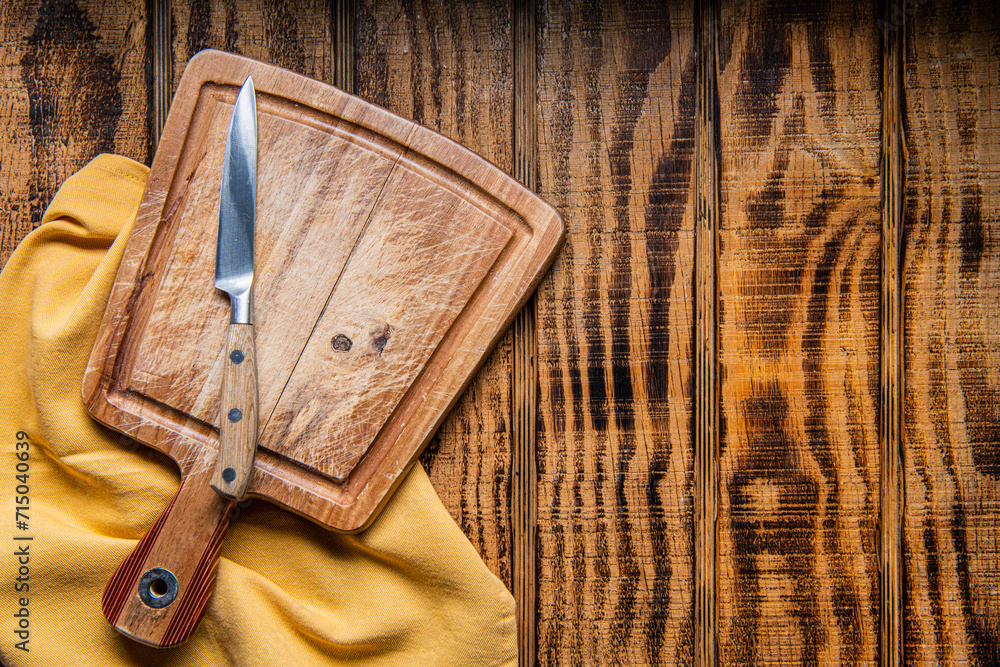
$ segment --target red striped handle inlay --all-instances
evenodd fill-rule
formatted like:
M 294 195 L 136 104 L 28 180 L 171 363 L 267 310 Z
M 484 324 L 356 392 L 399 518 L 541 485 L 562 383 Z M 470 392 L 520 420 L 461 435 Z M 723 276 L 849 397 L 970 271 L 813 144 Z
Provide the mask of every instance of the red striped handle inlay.
M 209 487 L 212 465 L 206 465 L 184 477 L 175 498 L 133 551 L 119 567 L 106 588 L 102 601 L 102 610 L 109 622 L 125 635 L 150 646 L 167 647 L 183 643 L 197 627 L 205 610 L 214 585 L 221 546 L 235 503 L 222 497 Z M 159 569 L 165 570 L 176 580 L 176 595 L 163 587 L 155 591 L 157 599 L 147 604 L 140 593 L 144 574 Z M 147 578 L 146 600 L 150 600 L 150 590 Z M 172 600 L 156 608 L 157 601 Z
M 166 519 L 171 513 L 175 503 L 184 485 L 183 480 L 180 488 L 168 507 L 155 523 L 148 533 L 141 539 L 136 548 L 119 567 L 105 589 L 102 600 L 102 610 L 107 620 L 114 625 L 117 621 L 127 598 L 130 592 L 134 592 L 150 549 L 159 534 Z

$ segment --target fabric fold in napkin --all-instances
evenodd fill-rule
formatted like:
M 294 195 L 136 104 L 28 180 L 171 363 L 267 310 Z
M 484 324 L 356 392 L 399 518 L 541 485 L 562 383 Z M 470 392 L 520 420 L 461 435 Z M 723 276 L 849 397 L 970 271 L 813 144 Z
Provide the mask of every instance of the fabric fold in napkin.
M 101 597 L 106 583 L 174 496 L 179 483 L 176 467 L 167 457 L 95 423 L 88 415 L 80 397 L 81 380 L 145 183 L 148 168 L 120 156 L 101 155 L 68 180 L 55 196 L 40 226 L 21 242 L 0 274 L 0 476 L 3 480 L 0 544 L 0 652 L 4 665 L 514 665 L 517 652 L 513 597 L 485 565 L 441 503 L 421 466 L 415 466 L 370 529 L 356 535 L 337 534 L 261 500 L 244 501 L 225 538 L 215 589 L 200 627 L 186 643 L 173 649 L 152 649 L 120 635 L 101 615 Z

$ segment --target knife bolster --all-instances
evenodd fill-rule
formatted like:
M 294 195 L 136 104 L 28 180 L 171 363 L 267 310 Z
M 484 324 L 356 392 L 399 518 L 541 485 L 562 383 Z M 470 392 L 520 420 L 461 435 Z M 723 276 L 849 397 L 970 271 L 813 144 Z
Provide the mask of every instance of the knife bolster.
M 251 292 L 249 289 L 245 291 L 237 293 L 228 293 L 231 303 L 231 324 L 251 324 Z

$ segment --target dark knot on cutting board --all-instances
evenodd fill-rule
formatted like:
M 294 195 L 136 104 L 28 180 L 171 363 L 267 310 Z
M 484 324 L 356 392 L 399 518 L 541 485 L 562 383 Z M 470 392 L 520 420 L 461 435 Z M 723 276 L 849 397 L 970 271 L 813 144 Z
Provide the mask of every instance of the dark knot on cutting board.
M 390 324 L 384 323 L 371 330 L 369 334 L 371 337 L 371 348 L 377 355 L 381 356 L 385 349 L 393 333 L 394 329 Z M 338 333 L 331 340 L 331 346 L 334 351 L 344 353 L 351 351 L 354 345 L 354 341 L 350 337 L 343 333 Z

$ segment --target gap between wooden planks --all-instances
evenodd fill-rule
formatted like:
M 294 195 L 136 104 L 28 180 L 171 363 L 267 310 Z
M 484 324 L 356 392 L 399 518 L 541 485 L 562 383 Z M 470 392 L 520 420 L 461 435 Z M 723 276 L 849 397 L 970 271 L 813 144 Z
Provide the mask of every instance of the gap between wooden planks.
M 881 164 L 882 191 L 881 274 L 880 381 L 880 456 L 881 460 L 879 529 L 882 605 L 879 631 L 880 663 L 885 667 L 902 665 L 904 660 L 902 611 L 904 590 L 903 571 L 903 519 L 905 515 L 904 472 L 902 439 L 903 378 L 903 331 L 902 254 L 905 153 L 903 115 L 903 73 L 906 26 L 902 0 L 886 1 L 883 29 L 882 159 Z

